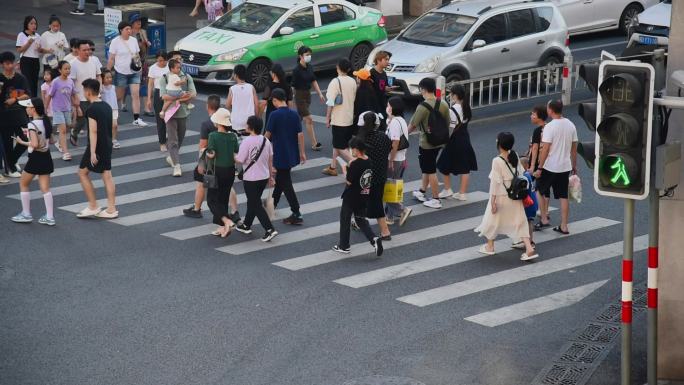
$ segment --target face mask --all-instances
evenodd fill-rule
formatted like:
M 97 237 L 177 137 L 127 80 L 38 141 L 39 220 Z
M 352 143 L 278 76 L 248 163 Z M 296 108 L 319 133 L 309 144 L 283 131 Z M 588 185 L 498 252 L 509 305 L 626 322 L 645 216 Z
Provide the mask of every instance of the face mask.
M 312 59 L 312 56 L 311 55 L 308 55 L 304 56 L 304 59 L 305 63 L 310 63 Z

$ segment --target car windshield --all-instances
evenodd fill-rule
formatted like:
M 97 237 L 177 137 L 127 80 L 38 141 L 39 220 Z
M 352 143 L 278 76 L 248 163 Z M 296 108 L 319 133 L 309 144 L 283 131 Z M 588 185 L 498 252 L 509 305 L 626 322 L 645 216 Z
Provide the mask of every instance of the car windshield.
M 231 31 L 254 34 L 263 34 L 287 12 L 286 8 L 276 7 L 253 3 L 244 3 L 239 6 L 217 20 L 210 27 Z
M 431 12 L 424 15 L 414 23 L 398 37 L 399 40 L 419 44 L 438 46 L 453 46 L 459 42 L 475 22 L 477 18 L 462 15 L 438 12 Z

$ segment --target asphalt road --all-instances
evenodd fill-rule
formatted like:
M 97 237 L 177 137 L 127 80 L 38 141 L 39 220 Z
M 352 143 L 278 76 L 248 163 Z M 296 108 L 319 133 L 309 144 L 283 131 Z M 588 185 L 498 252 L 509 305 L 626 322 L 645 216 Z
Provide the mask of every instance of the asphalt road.
M 307 151 L 309 161 L 293 173 L 306 224 L 295 228 L 275 223 L 281 234 L 269 245 L 260 242 L 261 229 L 255 225 L 252 237 L 236 233 L 224 240 L 208 235 L 209 219 L 185 219 L 177 208 L 192 202 L 191 173 L 173 179 L 155 142 L 154 128 L 130 128 L 131 113 L 121 114 L 123 148 L 114 153 L 120 218 L 113 222 L 77 219 L 73 212 L 85 202 L 74 169 L 76 162 L 56 161 L 52 182 L 58 226 L 12 224 L 8 218 L 20 211 L 17 183 L 0 187 L 0 335 L 0 383 L 5 384 L 251 384 L 259 385 L 416 384 L 439 385 L 474 384 L 529 384 L 552 363 L 571 339 L 593 322 L 606 306 L 617 301 L 620 288 L 620 245 L 606 246 L 622 240 L 622 202 L 597 196 L 591 187 L 591 171 L 579 165 L 584 189 L 583 203 L 571 205 L 570 236 L 560 237 L 549 230 L 537 234 L 541 258 L 532 264 L 519 262 L 519 252 L 507 249 L 508 240 L 500 240 L 496 256 L 483 257 L 472 250 L 482 243 L 473 231 L 485 208 L 489 166 L 496 153 L 494 138 L 499 131 L 511 131 L 517 137 L 516 150 L 524 153 L 532 131 L 525 105 L 512 105 L 478 112 L 469 128 L 480 168 L 472 177 L 469 202 L 435 210 L 418 209 L 404 227 L 392 227 L 393 237 L 382 259 L 376 259 L 360 234 L 352 234 L 354 257 L 335 261 L 328 250 L 336 241 L 341 181 L 320 174 L 330 153 L 331 133 L 320 124 L 315 127 L 324 148 L 322 152 Z M 611 33 L 572 39 L 576 57 L 594 58 L 602 48 L 617 51 L 621 37 Z M 619 374 L 617 349 L 606 343 L 607 360 L 582 380 L 591 384 L 613 383 Z M 417 138 L 412 137 L 406 182 L 418 181 Z M 585 298 L 561 308 L 558 294 L 590 285 Z M 181 163 L 191 168 L 198 136 L 189 134 Z M 636 316 L 635 359 L 645 362 L 641 339 L 642 319 Z M 188 127 L 196 132 L 205 118 L 203 102 L 198 102 Z M 638 203 L 636 235 L 647 232 L 646 205 Z M 566 114 L 577 124 L 580 141 L 592 137 L 570 105 Z M 644 252 L 636 253 L 635 283 L 645 280 Z M 31 201 L 35 218 L 43 213 L 42 199 Z M 643 364 L 636 364 L 635 382 L 645 382 Z M 323 106 L 315 105 L 314 114 L 322 116 Z M 538 314 L 542 304 L 550 305 L 549 311 Z M 406 193 L 405 203 L 417 205 Z M 331 76 L 322 74 L 323 87 Z M 201 88 L 204 95 L 218 90 Z

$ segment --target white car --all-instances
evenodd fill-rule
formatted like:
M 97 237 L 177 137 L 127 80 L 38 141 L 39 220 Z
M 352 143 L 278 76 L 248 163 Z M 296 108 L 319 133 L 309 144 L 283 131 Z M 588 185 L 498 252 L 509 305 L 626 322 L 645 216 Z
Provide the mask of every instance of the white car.
M 647 9 L 635 18 L 630 29 L 630 38 L 627 47 L 643 51 L 644 50 L 648 51 L 657 48 L 667 48 L 669 44 L 669 37 L 672 9 L 671 0 L 666 0 L 661 3 Z
M 445 76 L 447 84 L 463 80 L 477 78 L 534 67 L 559 64 L 570 51 L 566 44 L 568 31 L 562 16 L 551 2 L 536 2 L 522 1 L 492 4 L 491 0 L 473 0 L 447 4 L 427 12 L 411 24 L 395 38 L 371 52 L 367 66 L 371 67 L 376 50 L 385 50 L 392 54 L 388 71 L 398 89 L 396 92 L 407 96 L 419 94 L 418 85 L 421 79 Z
M 576 35 L 601 31 L 618 29 L 626 35 L 633 19 L 640 13 L 646 9 L 660 2 L 660 0 L 551 0 L 559 9 L 565 19 L 570 35 Z

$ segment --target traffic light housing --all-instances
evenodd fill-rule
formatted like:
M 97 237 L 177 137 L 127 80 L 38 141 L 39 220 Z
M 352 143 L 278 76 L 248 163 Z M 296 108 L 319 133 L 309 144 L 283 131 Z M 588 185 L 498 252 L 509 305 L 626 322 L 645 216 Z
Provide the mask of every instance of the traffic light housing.
M 598 92 L 596 108 L 596 133 L 594 179 L 595 189 L 600 195 L 632 199 L 643 199 L 648 196 L 650 179 L 652 110 L 654 89 L 654 68 L 649 64 L 614 61 L 603 61 L 599 67 Z
M 586 83 L 588 88 L 593 94 L 598 94 L 599 63 L 582 64 L 579 68 L 579 75 Z M 585 102 L 578 105 L 578 113 L 585 123 L 587 127 L 595 136 L 597 121 L 597 102 Z M 589 169 L 594 169 L 595 165 L 596 151 L 595 152 L 596 142 L 595 137 L 594 140 L 582 142 L 579 142 L 577 150 L 579 155 L 584 159 Z

